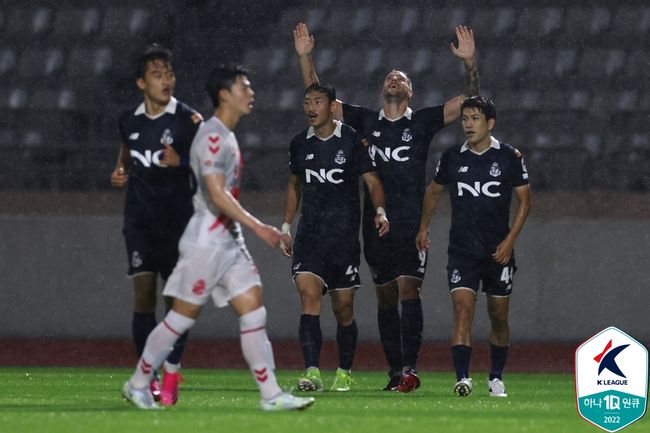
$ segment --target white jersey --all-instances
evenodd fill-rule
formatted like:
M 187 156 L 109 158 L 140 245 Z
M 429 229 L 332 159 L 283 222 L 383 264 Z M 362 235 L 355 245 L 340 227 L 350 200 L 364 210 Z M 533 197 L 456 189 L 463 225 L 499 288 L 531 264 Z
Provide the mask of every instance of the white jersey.
M 235 199 L 239 199 L 241 172 L 243 163 L 237 140 L 234 133 L 225 126 L 217 116 L 213 116 L 203 123 L 197 132 L 191 146 L 190 155 L 190 163 L 198 182 L 198 188 L 193 198 L 194 213 L 183 235 L 182 241 L 205 246 L 231 243 L 242 244 L 243 240 L 240 224 L 231 220 L 216 207 L 210 200 L 203 176 L 216 173 L 225 175 L 225 186 Z

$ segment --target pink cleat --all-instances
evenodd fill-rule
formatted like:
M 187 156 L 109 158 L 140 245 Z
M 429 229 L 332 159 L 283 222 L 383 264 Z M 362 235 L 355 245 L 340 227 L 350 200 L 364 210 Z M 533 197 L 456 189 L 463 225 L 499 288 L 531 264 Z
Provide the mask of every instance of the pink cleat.
M 151 381 L 149 386 L 149 390 L 151 393 L 153 397 L 156 402 L 160 401 L 160 394 L 161 396 L 160 385 L 158 380 L 155 376 Z
M 170 406 L 176 404 L 179 396 L 178 389 L 179 384 L 182 380 L 180 373 L 169 373 L 163 369 L 163 375 L 162 386 L 160 392 L 160 403 L 164 406 Z

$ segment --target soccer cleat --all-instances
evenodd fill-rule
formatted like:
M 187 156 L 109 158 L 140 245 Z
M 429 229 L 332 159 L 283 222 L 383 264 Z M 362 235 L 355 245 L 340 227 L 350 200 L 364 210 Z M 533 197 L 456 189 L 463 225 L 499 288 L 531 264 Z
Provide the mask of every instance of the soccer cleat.
M 389 370 L 388 374 L 390 379 L 389 380 L 387 384 L 383 389 L 385 391 L 398 391 L 398 386 L 401 381 L 401 375 L 400 373 L 396 373 L 396 374 Z
M 454 393 L 458 396 L 468 396 L 472 391 L 473 387 L 472 378 L 461 378 L 454 386 Z
M 160 401 L 160 395 L 161 393 L 160 388 L 160 384 L 157 377 L 157 373 L 151 381 L 150 380 L 149 390 L 151 393 L 153 397 L 156 402 Z
M 263 399 L 260 400 L 261 409 L 265 411 L 278 411 L 299 410 L 303 410 L 311 406 L 315 400 L 313 397 L 296 397 L 289 393 L 282 393 L 277 396 L 269 400 Z
M 507 397 L 507 393 L 503 381 L 498 378 L 493 379 L 488 381 L 489 391 L 489 395 L 492 397 Z
M 403 370 L 401 380 L 396 389 L 400 392 L 405 393 L 411 392 L 420 387 L 420 380 L 415 369 L 410 367 L 405 367 Z
M 138 408 L 147 410 L 156 409 L 160 409 L 162 408 L 155 403 L 153 396 L 148 388 L 138 389 L 132 388 L 128 380 L 124 384 L 122 388 L 122 396 L 127 400 L 134 404 Z
M 160 403 L 165 406 L 170 406 L 175 404 L 178 400 L 179 395 L 178 386 L 182 379 L 180 373 L 169 373 L 163 369 L 163 375 L 162 386 L 160 390 Z
M 323 391 L 323 382 L 321 378 L 320 370 L 316 367 L 309 367 L 306 371 L 305 376 L 299 378 L 297 386 L 299 390 L 304 391 Z
M 349 370 L 345 370 L 340 368 L 337 368 L 335 379 L 329 391 L 336 391 L 341 392 L 350 391 L 351 385 L 353 381 L 351 377 L 351 373 Z

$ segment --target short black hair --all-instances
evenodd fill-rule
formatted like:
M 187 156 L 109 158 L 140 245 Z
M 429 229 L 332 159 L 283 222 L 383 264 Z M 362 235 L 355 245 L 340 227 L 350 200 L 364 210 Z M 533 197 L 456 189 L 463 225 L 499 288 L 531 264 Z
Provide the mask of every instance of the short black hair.
M 474 108 L 485 115 L 486 120 L 492 119 L 496 119 L 496 107 L 494 102 L 488 97 L 479 95 L 474 95 L 476 96 L 471 96 L 464 99 L 461 104 L 461 115 L 465 108 Z
M 170 65 L 172 64 L 172 52 L 168 49 L 156 44 L 154 44 L 146 48 L 136 61 L 136 73 L 135 75 L 136 79 L 140 78 L 144 78 L 148 63 L 159 60 Z
M 304 96 L 312 92 L 316 92 L 323 93 L 327 96 L 329 103 L 335 102 L 337 98 L 336 95 L 336 91 L 334 87 L 328 84 L 324 84 L 322 83 L 316 82 L 307 87 L 304 92 Z
M 215 109 L 219 106 L 219 95 L 220 90 L 225 89 L 229 90 L 240 75 L 250 79 L 250 72 L 241 65 L 232 63 L 234 64 L 220 65 L 216 67 L 210 72 L 206 83 L 205 88 L 212 102 Z

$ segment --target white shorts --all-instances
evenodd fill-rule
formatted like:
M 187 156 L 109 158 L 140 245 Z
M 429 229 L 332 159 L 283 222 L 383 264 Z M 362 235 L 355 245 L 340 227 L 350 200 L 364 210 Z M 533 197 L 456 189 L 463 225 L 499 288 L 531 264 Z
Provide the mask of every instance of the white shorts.
M 209 248 L 199 246 L 181 241 L 179 246 L 180 256 L 178 261 L 163 290 L 163 295 L 171 296 L 196 305 L 205 305 L 210 296 L 217 307 L 227 306 L 230 300 L 242 294 L 254 286 L 262 286 L 259 273 L 244 243 L 233 247 L 222 248 L 213 246 Z

